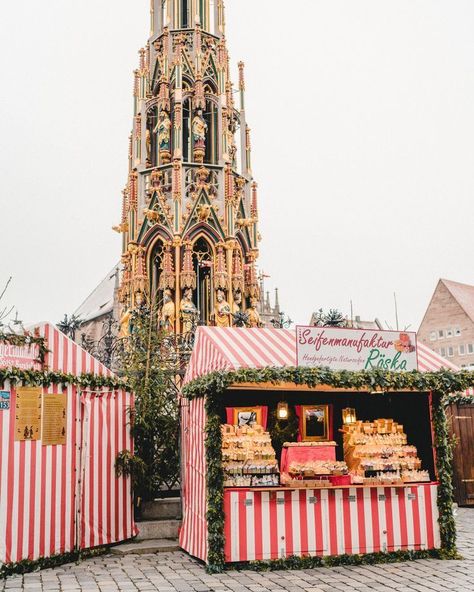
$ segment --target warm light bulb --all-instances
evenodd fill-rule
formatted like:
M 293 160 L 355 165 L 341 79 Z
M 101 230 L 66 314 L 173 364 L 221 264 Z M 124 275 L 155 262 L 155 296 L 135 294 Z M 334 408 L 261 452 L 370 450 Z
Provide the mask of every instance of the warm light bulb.
M 343 422 L 344 424 L 348 425 L 356 423 L 357 419 L 356 413 L 355 409 L 350 408 L 346 408 L 342 410 L 342 414 Z
M 278 405 L 277 411 L 277 415 L 278 419 L 288 419 L 288 404 L 285 402 L 280 402 Z

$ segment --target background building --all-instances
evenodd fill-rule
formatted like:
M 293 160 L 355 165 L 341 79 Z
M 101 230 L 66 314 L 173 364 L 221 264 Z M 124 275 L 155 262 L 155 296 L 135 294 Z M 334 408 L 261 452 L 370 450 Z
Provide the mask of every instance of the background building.
M 474 366 L 474 286 L 464 284 L 444 279 L 440 279 L 437 285 L 421 324 L 418 333 L 418 339 L 423 343 L 459 367 Z
M 85 339 L 96 343 L 103 335 L 103 330 L 107 320 L 112 317 L 116 322 L 117 328 L 120 313 L 119 309 L 118 294 L 120 270 L 119 266 L 115 266 L 102 281 L 76 310 L 74 311 L 73 316 L 80 322 L 80 326 L 77 332 L 73 336 L 80 344 Z

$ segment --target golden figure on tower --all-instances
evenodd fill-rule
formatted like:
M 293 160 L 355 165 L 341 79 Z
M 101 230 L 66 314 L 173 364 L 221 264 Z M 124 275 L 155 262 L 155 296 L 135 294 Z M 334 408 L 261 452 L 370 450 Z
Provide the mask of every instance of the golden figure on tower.
M 216 300 L 217 300 L 215 309 L 214 314 L 214 318 L 215 326 L 220 327 L 228 327 L 232 326 L 232 313 L 230 304 L 227 302 L 225 292 L 221 289 L 217 290 Z
M 158 141 L 158 146 L 160 158 L 160 162 L 163 164 L 169 163 L 171 158 L 171 131 L 172 123 L 168 113 L 163 109 L 160 114 L 159 119 L 153 131 L 157 135 Z
M 160 313 L 160 320 L 161 328 L 166 332 L 170 333 L 174 332 L 175 328 L 176 313 L 173 297 L 171 290 L 167 289 L 164 292 L 163 306 Z
M 195 305 L 193 301 L 193 291 L 191 288 L 187 288 L 184 292 L 183 297 L 181 301 L 180 307 L 180 311 L 182 323 L 182 332 L 185 333 L 191 332 L 195 328 L 197 319 L 199 315 L 199 312 Z

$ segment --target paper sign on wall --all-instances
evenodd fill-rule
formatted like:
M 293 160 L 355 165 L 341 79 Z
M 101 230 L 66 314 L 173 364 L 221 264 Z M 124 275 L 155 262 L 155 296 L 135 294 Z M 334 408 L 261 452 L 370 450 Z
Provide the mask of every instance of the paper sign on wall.
M 65 394 L 45 394 L 43 397 L 43 412 L 42 435 L 42 445 L 62 445 L 66 444 L 67 414 L 67 395 Z
M 15 441 L 36 440 L 40 440 L 41 436 L 41 420 L 42 398 L 42 387 L 25 387 L 23 388 L 18 388 L 16 392 L 15 415 Z
M 0 411 L 6 410 L 10 410 L 11 393 L 8 391 L 1 390 L 0 393 Z

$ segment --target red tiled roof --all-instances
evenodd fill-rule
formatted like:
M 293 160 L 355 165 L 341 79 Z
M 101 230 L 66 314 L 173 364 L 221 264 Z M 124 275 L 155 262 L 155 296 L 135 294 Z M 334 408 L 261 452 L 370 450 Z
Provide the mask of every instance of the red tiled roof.
M 474 322 L 474 286 L 443 279 L 441 281 L 449 291 L 454 298 L 473 322 Z

